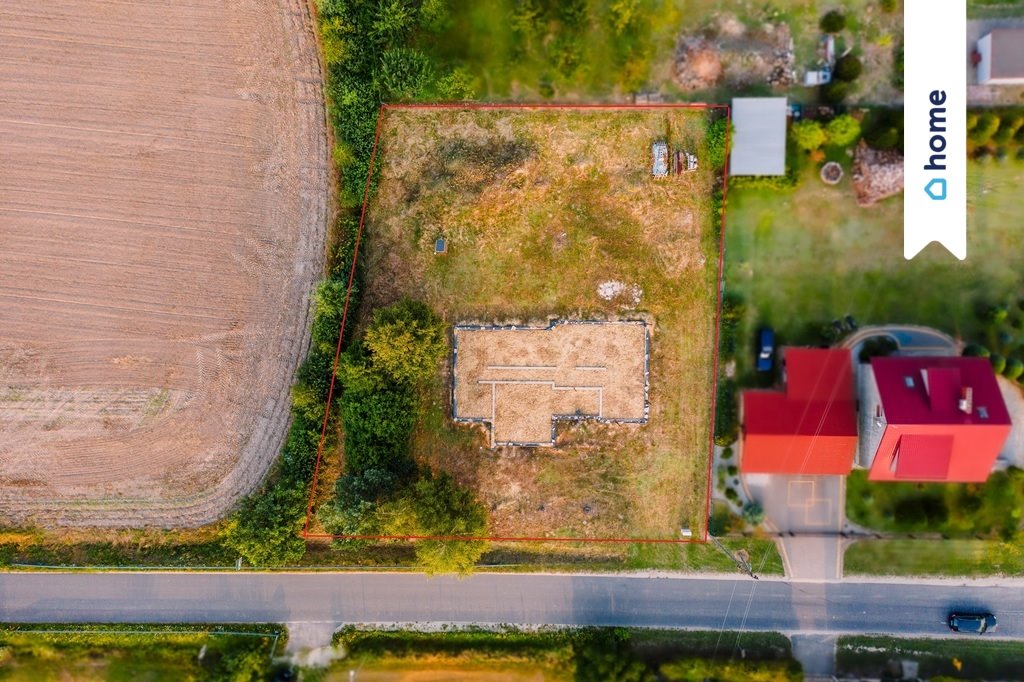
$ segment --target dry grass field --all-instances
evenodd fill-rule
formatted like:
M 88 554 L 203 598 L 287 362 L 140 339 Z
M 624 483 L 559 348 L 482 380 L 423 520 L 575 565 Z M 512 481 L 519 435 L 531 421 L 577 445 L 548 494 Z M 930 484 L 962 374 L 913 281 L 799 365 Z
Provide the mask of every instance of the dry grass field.
M 546 325 L 548 320 L 645 320 L 650 334 L 649 422 L 645 424 L 559 423 L 554 447 L 490 447 L 488 427 L 453 423 L 450 406 L 450 366 L 438 375 L 414 434 L 413 453 L 422 463 L 451 473 L 458 481 L 473 488 L 490 511 L 491 533 L 499 537 L 678 538 L 680 526 L 702 534 L 705 503 L 718 249 L 710 226 L 714 171 L 705 165 L 697 172 L 660 180 L 650 177 L 651 142 L 662 137 L 697 152 L 704 160 L 707 114 L 701 110 L 664 109 L 627 111 L 496 109 L 389 109 L 384 112 L 378 161 L 382 176 L 364 228 L 366 278 L 361 325 L 374 309 L 408 295 L 426 301 L 450 323 Z M 435 256 L 434 240 L 447 238 L 448 253 Z
M 257 484 L 277 455 L 288 417 L 288 394 L 292 375 L 307 342 L 309 294 L 322 269 L 328 190 L 327 149 L 317 50 L 304 0 L 194 0 L 157 4 L 117 0 L 70 0 L 58 3 L 6 0 L 0 4 L 0 338 L 0 522 L 104 526 L 192 526 L 215 520 Z

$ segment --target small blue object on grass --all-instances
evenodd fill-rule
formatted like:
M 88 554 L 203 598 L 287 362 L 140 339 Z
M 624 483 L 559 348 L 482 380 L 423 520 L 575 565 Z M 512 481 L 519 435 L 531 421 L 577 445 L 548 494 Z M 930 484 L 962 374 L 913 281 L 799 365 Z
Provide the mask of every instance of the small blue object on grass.
M 447 241 L 443 238 L 438 238 L 435 242 L 435 255 L 441 255 L 447 253 Z

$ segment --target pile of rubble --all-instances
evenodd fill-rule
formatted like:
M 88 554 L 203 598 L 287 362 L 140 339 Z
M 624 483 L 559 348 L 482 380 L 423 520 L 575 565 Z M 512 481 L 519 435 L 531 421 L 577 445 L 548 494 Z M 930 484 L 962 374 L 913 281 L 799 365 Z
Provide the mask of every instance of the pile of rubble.
M 716 48 L 710 41 L 700 37 L 687 37 L 680 40 L 676 51 L 675 78 L 676 82 L 682 89 L 691 91 L 710 88 L 717 85 L 723 73 L 723 67 Z
M 722 15 L 717 17 L 697 35 L 682 36 L 677 43 L 675 63 L 675 79 L 680 88 L 689 91 L 707 89 L 720 86 L 741 87 L 766 83 L 774 87 L 785 88 L 794 84 L 796 76 L 793 43 L 789 28 L 786 24 L 765 23 L 754 29 L 749 29 L 730 15 Z
M 852 179 L 859 206 L 869 206 L 887 197 L 901 193 L 904 188 L 904 160 L 902 152 L 895 150 L 875 150 L 862 141 L 856 148 L 852 170 Z

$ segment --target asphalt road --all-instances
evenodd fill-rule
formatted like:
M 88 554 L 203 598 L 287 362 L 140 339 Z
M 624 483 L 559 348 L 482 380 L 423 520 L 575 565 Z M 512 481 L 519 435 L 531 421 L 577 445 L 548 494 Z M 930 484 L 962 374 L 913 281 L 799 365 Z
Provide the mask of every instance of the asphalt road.
M 1016 582 L 1001 584 L 947 582 L 921 583 L 858 582 L 796 583 L 770 579 L 682 578 L 508 574 L 480 574 L 468 579 L 428 578 L 418 574 L 100 573 L 0 573 L 0 622 L 273 622 L 322 624 L 420 622 L 643 626 L 647 627 L 768 630 L 811 633 L 890 633 L 939 636 L 950 635 L 943 622 L 950 609 L 988 610 L 998 615 L 1000 637 L 1024 639 L 1024 584 Z

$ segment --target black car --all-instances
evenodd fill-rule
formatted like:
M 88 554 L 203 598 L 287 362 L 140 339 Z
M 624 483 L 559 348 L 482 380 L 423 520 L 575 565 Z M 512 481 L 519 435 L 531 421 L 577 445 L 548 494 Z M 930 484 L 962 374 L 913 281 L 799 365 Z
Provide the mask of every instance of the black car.
M 986 632 L 993 631 L 997 626 L 997 619 L 993 614 L 987 613 L 950 613 L 948 617 L 948 626 L 952 631 L 982 634 Z

